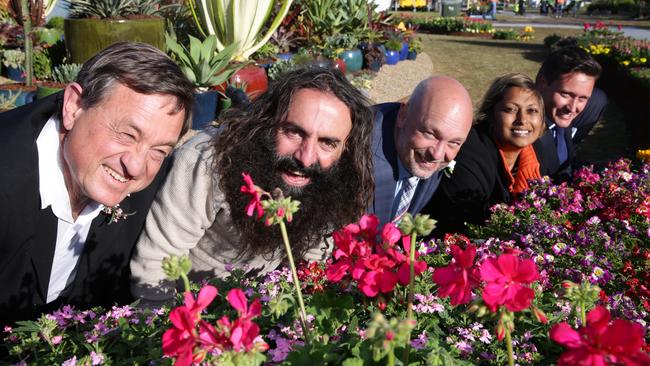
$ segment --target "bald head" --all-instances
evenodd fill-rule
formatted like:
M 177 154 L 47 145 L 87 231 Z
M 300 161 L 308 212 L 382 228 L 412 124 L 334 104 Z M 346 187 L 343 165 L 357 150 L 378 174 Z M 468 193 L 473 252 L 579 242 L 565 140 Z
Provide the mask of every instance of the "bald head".
M 444 76 L 433 76 L 423 81 L 417 86 L 409 100 L 407 107 L 400 111 L 395 131 L 395 142 L 398 155 L 402 163 L 410 173 L 421 178 L 428 178 L 437 171 L 445 167 L 454 159 L 467 136 L 472 124 L 472 101 L 466 89 L 455 79 Z

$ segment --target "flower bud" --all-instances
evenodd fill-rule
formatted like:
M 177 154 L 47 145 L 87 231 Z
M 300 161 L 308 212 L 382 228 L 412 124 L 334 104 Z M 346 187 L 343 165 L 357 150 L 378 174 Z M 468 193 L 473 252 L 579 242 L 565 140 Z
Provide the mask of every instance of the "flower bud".
M 398 225 L 398 227 L 404 236 L 405 235 L 411 235 L 413 232 L 415 228 L 413 220 L 413 216 L 409 213 L 406 213 L 401 219 Z
M 430 216 L 428 215 L 417 214 L 415 217 L 415 229 L 418 236 L 423 237 L 429 235 L 436 226 L 436 220 L 430 218 Z
M 180 257 L 173 255 L 163 259 L 162 266 L 163 271 L 167 277 L 171 280 L 176 280 L 180 278 L 182 273 L 183 274 L 187 275 L 191 269 L 192 265 L 190 259 L 185 255 Z
M 548 323 L 548 319 L 543 311 L 538 308 L 534 306 L 532 308 L 533 315 L 535 316 L 536 320 L 543 324 L 547 324 Z

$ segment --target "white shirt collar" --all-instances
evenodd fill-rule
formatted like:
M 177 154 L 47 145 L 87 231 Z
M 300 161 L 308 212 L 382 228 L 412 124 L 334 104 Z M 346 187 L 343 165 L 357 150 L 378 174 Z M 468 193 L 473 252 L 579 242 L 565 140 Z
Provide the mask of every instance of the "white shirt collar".
M 65 183 L 61 155 L 59 133 L 61 127 L 58 118 L 53 115 L 46 123 L 36 140 L 38 155 L 39 181 L 39 189 L 41 200 L 41 210 L 51 206 L 52 210 L 56 217 L 67 222 L 74 223 L 69 196 Z M 94 218 L 104 206 L 92 200 L 81 212 Z

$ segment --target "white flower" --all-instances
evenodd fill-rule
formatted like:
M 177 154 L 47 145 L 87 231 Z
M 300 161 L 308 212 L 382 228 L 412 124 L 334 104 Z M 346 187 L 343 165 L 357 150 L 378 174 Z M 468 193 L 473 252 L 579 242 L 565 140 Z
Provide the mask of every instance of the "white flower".
M 457 161 L 453 160 L 449 162 L 447 166 L 443 171 L 447 178 L 451 178 L 451 176 L 453 173 L 455 168 L 456 162 Z

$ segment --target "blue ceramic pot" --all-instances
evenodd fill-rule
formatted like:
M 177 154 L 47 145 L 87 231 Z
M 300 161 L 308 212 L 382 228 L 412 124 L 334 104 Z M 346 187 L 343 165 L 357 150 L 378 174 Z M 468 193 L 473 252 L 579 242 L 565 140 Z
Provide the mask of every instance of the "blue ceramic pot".
M 23 90 L 19 89 L 0 89 L 0 94 L 7 100 L 14 100 L 13 107 L 19 107 L 32 102 L 35 100 L 36 94 L 34 91 Z
M 400 58 L 400 56 L 399 51 L 386 50 L 385 52 L 386 64 L 390 65 L 394 65 L 398 63 Z
M 416 60 L 417 56 L 417 52 L 413 51 L 409 51 L 407 57 L 408 60 Z
M 192 122 L 192 129 L 196 130 L 200 130 L 206 127 L 210 122 L 215 120 L 217 116 L 217 110 L 218 92 L 213 90 L 195 94 L 195 104 L 193 109 Z
M 290 52 L 286 53 L 280 53 L 276 55 L 276 58 L 279 60 L 283 60 L 287 61 L 291 59 L 292 58 L 294 54 Z
M 402 45 L 402 49 L 400 50 L 399 57 L 400 61 L 402 61 L 406 59 L 408 55 L 409 51 L 409 43 L 405 41 L 403 41 Z
M 14 81 L 20 82 L 24 82 L 25 81 L 25 77 L 23 74 L 23 70 L 19 68 L 10 67 L 6 67 L 6 73 L 8 78 Z
M 340 57 L 343 59 L 346 65 L 346 70 L 349 74 L 357 71 L 361 69 L 363 65 L 363 55 L 360 49 L 348 49 L 343 52 Z

